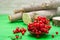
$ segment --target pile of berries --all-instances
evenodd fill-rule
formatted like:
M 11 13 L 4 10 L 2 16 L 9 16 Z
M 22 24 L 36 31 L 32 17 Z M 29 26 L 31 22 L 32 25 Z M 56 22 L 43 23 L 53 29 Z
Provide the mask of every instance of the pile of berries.
M 20 33 L 21 31 L 22 35 L 25 35 L 23 34 L 27 31 L 26 30 L 25 28 L 21 28 L 21 30 L 18 26 L 15 30 L 13 30 L 14 35 L 16 33 Z
M 23 36 L 24 34 L 26 31 L 26 29 L 25 28 L 21 28 L 21 29 L 18 27 L 14 30 L 13 31 L 14 34 L 19 33 L 21 32 L 22 34 Z M 16 36 L 17 39 L 19 36 Z
M 45 18 L 47 17 L 42 17 L 38 16 L 34 21 L 34 22 L 28 24 L 28 30 L 31 34 L 35 34 L 37 38 L 38 36 L 39 38 L 39 35 L 43 34 L 47 33 L 45 34 L 49 33 L 49 29 L 51 28 L 49 19 Z

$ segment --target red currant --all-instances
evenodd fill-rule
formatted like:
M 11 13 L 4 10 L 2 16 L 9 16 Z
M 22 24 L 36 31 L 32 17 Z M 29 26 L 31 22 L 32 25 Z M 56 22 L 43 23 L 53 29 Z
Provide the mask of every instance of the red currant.
M 35 33 L 35 30 L 34 29 L 31 31 Z
M 54 38 L 54 35 L 52 35 L 52 38 Z
M 41 19 L 41 20 L 44 24 L 46 21 L 45 19 Z
M 30 31 L 34 30 L 32 29 L 34 28 L 29 28 Z
M 35 19 L 33 23 L 37 23 L 37 21 Z
M 18 27 L 15 29 L 18 30 L 20 28 Z
M 21 32 L 20 28 L 18 31 L 19 32 Z
M 42 19 L 46 20 L 47 18 L 46 17 L 42 17 Z
M 49 20 L 46 20 L 45 24 L 49 24 Z
M 16 32 L 14 29 L 13 31 L 14 35 Z
M 37 32 L 36 30 L 35 34 L 39 34 L 38 30 Z
M 19 37 L 20 36 L 16 36 L 17 40 Z
M 24 28 L 21 29 L 25 32 L 26 32 L 26 29 Z
M 20 29 L 21 33 L 23 30 L 24 29 Z
M 51 27 L 50 25 L 47 26 L 49 30 Z
M 24 33 L 26 32 L 22 31 L 22 35 L 24 35 Z
M 44 28 L 47 29 L 48 29 L 48 26 L 46 24 Z
M 37 23 L 34 23 L 33 26 L 36 27 L 37 27 Z
M 36 23 L 36 28 L 39 28 L 40 24 L 39 26 L 39 23 Z
M 40 25 L 41 24 L 44 23 L 42 21 L 38 21 Z
M 36 28 L 33 29 L 36 33 L 37 29 Z
M 31 23 L 29 24 L 28 25 L 29 28 L 33 27 L 33 24 Z
M 14 34 L 18 32 L 17 30 L 14 30 Z
M 44 26 L 44 23 L 40 24 L 39 25 L 40 28 L 44 28 L 45 24 Z
M 32 31 L 31 30 L 28 26 L 28 31 Z
M 55 33 L 58 34 L 58 32 Z
M 39 21 L 43 18 L 39 16 L 37 17 L 38 21 Z
M 45 33 L 48 33 L 48 30 L 44 28 L 45 29 L 43 29 Z
M 26 32 L 26 30 L 23 31 Z

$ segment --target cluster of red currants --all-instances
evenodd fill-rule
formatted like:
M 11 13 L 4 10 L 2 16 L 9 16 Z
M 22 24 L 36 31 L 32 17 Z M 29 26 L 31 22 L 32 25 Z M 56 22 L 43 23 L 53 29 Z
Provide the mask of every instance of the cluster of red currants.
M 25 28 L 21 28 L 21 29 L 18 27 L 14 30 L 13 31 L 14 34 L 19 33 L 21 32 L 22 34 L 23 36 L 24 34 L 26 31 L 26 29 Z M 16 38 L 19 38 L 19 36 L 16 36 Z
M 46 33 L 48 33 L 50 28 L 51 28 L 49 19 L 48 19 L 45 17 L 38 16 L 34 21 L 34 22 L 28 24 L 28 31 L 32 34 L 36 34 L 37 37 L 39 37 L 39 35 Z
M 21 28 L 21 29 L 18 27 L 14 30 L 13 31 L 14 34 L 19 33 L 21 32 L 22 34 L 23 36 L 24 34 L 26 31 L 26 29 L 25 28 Z M 18 38 L 18 36 L 15 37 Z

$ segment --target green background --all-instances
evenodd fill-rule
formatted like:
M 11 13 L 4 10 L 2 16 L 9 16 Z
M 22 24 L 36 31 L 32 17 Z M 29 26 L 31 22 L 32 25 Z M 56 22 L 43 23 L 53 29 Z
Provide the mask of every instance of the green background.
M 8 36 L 12 36 L 12 38 L 14 34 L 12 33 L 12 29 L 13 30 L 17 27 L 21 27 L 19 28 L 23 27 L 27 29 L 27 25 L 24 24 L 23 21 L 17 21 L 13 23 L 10 23 L 9 19 L 8 21 L 8 15 L 0 15 L 0 40 L 10 40 L 12 39 Z M 59 27 L 52 25 L 52 20 L 50 23 L 52 27 L 50 31 L 49 30 L 49 34 L 43 35 L 39 37 L 41 38 L 36 38 L 35 36 L 31 35 L 30 34 L 28 31 L 26 32 L 24 36 L 23 35 L 21 40 L 60 40 L 60 27 Z M 55 33 L 57 30 L 59 33 L 57 36 Z M 54 34 L 54 38 L 51 37 L 52 34 Z

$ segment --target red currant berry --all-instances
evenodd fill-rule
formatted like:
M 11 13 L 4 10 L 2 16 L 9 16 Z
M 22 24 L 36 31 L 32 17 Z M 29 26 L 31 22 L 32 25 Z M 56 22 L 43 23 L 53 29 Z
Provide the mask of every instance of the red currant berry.
M 32 27 L 27 29 L 29 29 L 31 31 L 34 29 Z
M 40 28 L 41 31 L 44 31 L 44 28 Z
M 44 23 L 42 21 L 38 21 L 39 25 L 40 24 Z
M 29 24 L 28 25 L 29 28 L 33 27 L 33 24 L 31 23 Z
M 14 32 L 14 34 L 18 32 L 17 30 L 12 31 Z
M 47 30 L 46 34 L 50 33 L 48 32 Z
M 34 23 L 33 26 L 36 27 L 37 27 L 37 23 Z
M 14 29 L 13 31 L 14 35 L 16 32 Z
M 47 26 L 49 30 L 51 27 L 50 25 Z
M 44 28 L 45 29 L 43 29 L 45 33 L 48 33 L 48 30 Z
M 17 26 L 16 31 L 19 32 L 19 27 L 18 28 Z
M 23 31 L 26 32 L 26 29 Z
M 19 32 L 21 32 L 20 28 L 18 31 Z
M 46 21 L 45 19 L 41 19 L 41 20 L 44 24 Z
M 42 17 L 42 19 L 46 20 L 47 18 L 46 17 Z
M 49 24 L 50 21 L 48 20 L 46 20 L 45 24 Z
M 20 28 L 18 27 L 15 29 L 18 30 Z
M 31 30 L 28 26 L 28 31 L 32 31 Z
M 52 38 L 54 38 L 54 35 L 52 35 Z
M 37 21 L 35 19 L 33 23 L 37 23 Z
M 16 30 L 15 29 L 16 33 L 20 33 L 18 32 L 20 31 Z
M 44 28 L 45 24 L 44 26 L 44 23 L 40 24 L 39 25 L 40 28 Z
M 39 26 L 39 23 L 36 23 L 36 28 L 39 28 L 40 24 Z
M 16 36 L 17 40 L 19 37 L 20 36 Z
M 37 18 L 39 22 L 40 21 L 42 17 L 38 16 Z
M 39 15 L 37 18 L 41 18 Z
M 23 30 L 24 29 L 20 29 L 21 33 Z
M 45 27 L 45 29 L 49 29 L 47 25 L 45 25 L 44 29 Z
M 36 28 L 33 29 L 36 33 L 37 29 Z
M 58 34 L 58 32 L 55 33 Z
M 22 31 L 22 35 L 24 35 L 24 33 L 26 32 Z
M 35 33 L 35 30 L 33 28 L 32 32 Z
M 22 28 L 23 31 L 26 32 L 26 29 Z

